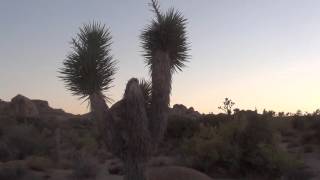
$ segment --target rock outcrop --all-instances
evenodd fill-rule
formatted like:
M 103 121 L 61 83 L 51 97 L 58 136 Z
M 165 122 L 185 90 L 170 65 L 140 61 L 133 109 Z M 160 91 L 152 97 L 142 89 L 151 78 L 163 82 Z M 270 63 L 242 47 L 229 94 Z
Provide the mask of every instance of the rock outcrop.
M 192 119 L 196 119 L 200 117 L 202 115 L 197 111 L 195 111 L 193 107 L 188 108 L 185 106 L 181 104 L 175 104 L 170 110 L 170 115 L 186 116 L 187 117 Z
M 39 112 L 36 106 L 30 99 L 26 97 L 21 95 L 18 95 L 11 99 L 10 107 L 11 115 L 12 115 L 19 118 L 35 118 L 39 117 Z
M 4 101 L 0 99 L 0 115 L 4 114 L 8 111 L 9 107 L 9 103 Z
M 3 116 L 11 116 L 19 118 L 36 118 L 61 120 L 65 120 L 67 119 L 76 117 L 76 115 L 64 112 L 62 109 L 55 109 L 51 107 L 50 107 L 48 102 L 43 100 L 33 100 L 19 94 L 13 98 L 12 98 L 11 102 L 8 102 L 0 100 L 0 115 Z

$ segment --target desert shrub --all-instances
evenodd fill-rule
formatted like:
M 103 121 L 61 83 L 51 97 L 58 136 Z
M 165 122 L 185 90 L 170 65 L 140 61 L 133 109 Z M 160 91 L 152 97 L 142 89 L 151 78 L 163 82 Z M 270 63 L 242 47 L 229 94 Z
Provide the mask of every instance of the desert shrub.
M 26 175 L 27 174 L 26 169 L 25 169 L 21 167 L 4 167 L 0 168 L 0 179 L 7 180 L 17 180 Z
M 202 127 L 199 132 L 195 134 L 192 138 L 184 142 L 181 149 L 187 164 L 197 169 L 208 173 L 214 171 L 215 169 L 222 168 L 226 170 L 226 172 L 237 175 L 247 176 L 251 174 L 254 174 L 271 177 L 269 178 L 279 177 L 283 174 L 296 166 L 301 165 L 287 153 L 279 149 L 276 145 L 276 141 L 273 130 L 266 120 L 257 117 L 246 120 L 233 120 L 229 122 L 221 124 L 220 127 Z
M 98 168 L 99 168 L 98 163 L 95 159 L 89 156 L 80 154 L 75 156 L 77 157 L 74 159 L 73 166 L 73 177 L 78 180 L 79 179 L 94 178 L 97 176 Z
M 279 149 L 275 146 L 270 144 L 259 144 L 256 149 L 251 152 L 252 153 L 246 153 L 242 158 L 242 163 L 241 170 L 245 175 L 250 174 L 252 174 L 261 175 L 269 178 L 280 177 L 287 172 L 293 169 L 300 167 L 300 162 L 296 160 L 288 153 Z
M 9 148 L 11 153 L 11 157 L 8 158 L 11 159 L 23 159 L 28 156 L 31 155 L 36 154 L 40 154 L 49 148 L 49 147 L 44 146 L 47 145 L 43 143 L 44 138 L 43 140 L 41 133 L 34 128 L 33 126 L 25 125 L 19 125 L 10 128 L 6 130 L 2 143 L 3 143 Z
M 311 180 L 315 175 L 314 173 L 309 170 L 305 169 L 307 168 L 301 167 L 303 168 L 297 168 L 289 170 L 282 178 L 284 180 Z
M 216 115 L 212 114 L 205 114 L 207 115 L 202 115 L 199 119 L 199 121 L 203 124 L 207 126 L 216 127 L 217 127 L 222 123 L 227 121 L 227 120 L 231 117 L 225 114 L 220 114 Z
M 201 127 L 199 132 L 189 140 L 186 140 L 182 147 L 182 151 L 185 156 L 184 159 L 186 159 L 188 164 L 199 170 L 203 171 L 207 173 L 212 169 L 212 167 L 221 166 L 227 169 L 234 169 L 239 166 L 240 149 L 238 144 L 236 143 L 238 135 L 241 131 L 241 126 L 238 126 L 238 122 L 230 123 L 230 122 L 225 124 L 219 128 L 211 127 Z
M 274 144 L 275 142 L 274 136 L 274 132 L 269 123 L 267 120 L 256 117 L 257 118 L 254 118 L 248 119 L 247 123 L 244 129 L 244 130 L 240 136 L 242 138 L 240 139 L 242 147 L 244 148 L 248 147 L 249 148 L 257 146 L 257 144 Z
M 171 116 L 169 116 L 166 134 L 165 137 L 168 138 L 176 138 L 174 139 L 188 138 L 192 137 L 194 134 L 199 128 L 199 123 L 197 120 L 193 119 L 191 119 L 185 116 L 173 115 Z
M 312 153 L 314 151 L 314 147 L 311 145 L 306 145 L 304 148 L 304 152 L 307 153 Z
M 310 132 L 307 132 L 303 134 L 301 140 L 301 144 L 305 145 L 306 144 L 314 142 L 318 141 L 317 140 L 317 133 L 313 131 L 308 131 Z
M 291 142 L 287 145 L 287 149 L 288 147 L 290 149 L 299 147 L 301 145 L 297 142 Z
M 91 153 L 89 154 L 97 153 L 98 148 L 98 144 L 94 136 L 90 135 L 91 134 L 87 134 L 79 138 L 78 139 L 78 144 L 79 142 L 78 146 L 82 148 L 80 149 L 86 153 Z
M 304 130 L 306 126 L 305 121 L 307 120 L 303 118 L 304 117 L 298 116 L 297 115 L 293 117 L 292 123 L 292 127 L 297 130 Z
M 8 146 L 4 141 L 0 139 L 1 140 L 0 143 L 0 161 L 6 161 L 10 160 L 10 159 L 13 155 L 11 150 Z
M 295 131 L 288 129 L 282 129 L 280 132 L 283 137 L 296 137 L 297 135 L 295 132 Z
M 3 180 L 40 180 L 40 178 L 36 176 L 32 173 L 28 171 L 27 170 L 26 168 L 18 166 L 14 167 L 1 167 L 0 170 L 0 179 Z
M 35 140 L 38 136 L 39 135 L 35 133 L 34 129 L 30 126 L 15 126 L 7 131 L 6 136 L 6 142 L 9 147 L 14 154 L 16 159 L 23 159 L 27 156 L 32 154 L 35 152 L 38 145 L 37 141 Z
M 0 129 L 0 139 L 4 134 L 4 133 L 1 127 Z

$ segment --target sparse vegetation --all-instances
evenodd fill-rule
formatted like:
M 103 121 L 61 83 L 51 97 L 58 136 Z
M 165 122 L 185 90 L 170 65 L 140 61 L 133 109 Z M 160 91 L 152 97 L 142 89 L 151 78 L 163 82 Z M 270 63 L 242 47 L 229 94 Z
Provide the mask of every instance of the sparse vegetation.
M 219 108 L 224 113 L 214 114 L 201 114 L 192 107 L 188 108 L 181 104 L 174 105 L 170 108 L 170 97 L 174 73 L 182 71 L 189 59 L 189 44 L 187 36 L 187 20 L 182 13 L 173 8 L 163 12 L 157 0 L 151 0 L 150 6 L 154 16 L 148 25 L 141 31 L 140 38 L 143 57 L 150 76 L 147 80 L 134 78 L 128 79 L 122 98 L 114 103 L 109 94 L 117 71 L 117 61 L 112 52 L 112 41 L 111 30 L 103 24 L 93 21 L 80 27 L 79 31 L 71 41 L 71 51 L 66 57 L 59 71 L 61 80 L 72 94 L 89 103 L 90 113 L 82 115 L 75 115 L 67 113 L 62 110 L 50 108 L 48 102 L 40 100 L 31 100 L 21 95 L 15 96 L 10 102 L 0 101 L 0 180 L 36 180 L 51 179 L 51 174 L 53 179 L 73 179 L 77 180 L 96 179 L 113 176 L 122 177 L 126 180 L 148 180 L 149 170 L 156 167 L 173 166 L 180 165 L 185 167 L 170 167 L 173 173 L 177 170 L 191 176 L 209 178 L 205 174 L 215 178 L 225 178 L 301 180 L 307 180 L 315 176 L 320 179 L 320 162 L 318 158 L 320 150 L 320 109 L 310 113 L 299 110 L 295 114 L 264 109 L 260 115 L 257 110 L 248 110 L 234 109 L 235 102 L 227 97 Z
M 76 157 L 75 157 L 73 165 L 73 177 L 77 180 L 92 178 L 94 178 L 96 177 L 99 170 L 98 162 L 92 157 L 91 157 L 87 155 L 81 155 L 81 154 Z
M 292 169 L 300 167 L 300 163 L 296 159 L 277 147 L 277 143 L 274 134 L 273 129 L 269 126 L 267 121 L 256 116 L 254 119 L 239 120 L 235 120 L 221 124 L 218 128 L 210 127 L 204 127 L 193 137 L 189 140 L 186 140 L 185 144 L 182 147 L 182 151 L 185 155 L 188 162 L 191 166 L 207 173 L 213 173 L 217 168 L 223 169 L 225 173 L 234 175 L 235 176 L 246 176 L 255 175 L 266 176 L 270 178 L 280 177 L 288 171 Z

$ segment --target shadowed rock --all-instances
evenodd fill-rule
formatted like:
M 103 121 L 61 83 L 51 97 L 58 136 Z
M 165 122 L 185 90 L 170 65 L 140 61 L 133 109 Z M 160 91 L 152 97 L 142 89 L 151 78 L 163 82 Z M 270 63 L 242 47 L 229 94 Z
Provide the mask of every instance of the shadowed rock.
M 36 118 L 39 116 L 39 112 L 37 108 L 33 102 L 28 98 L 24 96 L 20 95 L 18 95 L 13 98 L 12 99 L 10 105 L 11 115 L 12 115 L 18 118 Z

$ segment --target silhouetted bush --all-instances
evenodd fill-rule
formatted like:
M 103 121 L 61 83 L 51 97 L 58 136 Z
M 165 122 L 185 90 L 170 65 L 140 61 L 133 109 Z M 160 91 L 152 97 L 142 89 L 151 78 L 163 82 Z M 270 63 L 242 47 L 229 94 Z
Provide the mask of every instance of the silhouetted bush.
M 0 179 L 7 180 L 17 180 L 26 175 L 26 169 L 24 169 L 20 167 L 3 167 L 1 168 L 0 169 Z
M 189 138 L 193 136 L 195 132 L 197 132 L 199 128 L 199 121 L 197 120 L 186 117 L 187 116 L 171 115 L 173 116 L 169 116 L 166 134 L 165 135 L 166 138 L 173 138 L 178 139 L 185 138 Z
M 290 157 L 287 153 L 279 149 L 276 143 L 273 130 L 269 125 L 268 121 L 264 120 L 259 117 L 255 117 L 247 120 L 234 120 L 221 124 L 220 127 L 202 127 L 199 132 L 194 135 L 191 139 L 186 141 L 182 146 L 182 151 L 187 164 L 188 164 L 199 170 L 209 173 L 218 168 L 224 168 L 228 173 L 246 176 L 250 174 L 255 174 L 272 178 L 279 177 L 291 169 L 299 165 L 299 162 Z
M 314 147 L 310 145 L 308 145 L 304 147 L 304 152 L 307 153 L 312 153 L 314 151 Z
M 199 119 L 200 123 L 206 126 L 216 127 L 220 125 L 222 123 L 227 121 L 227 120 L 231 117 L 225 114 L 220 114 L 216 115 L 212 114 L 205 114 L 207 115 L 202 115 Z
M 94 178 L 97 176 L 98 170 L 98 163 L 96 160 L 89 156 L 78 154 L 74 160 L 73 167 L 73 177 L 78 180 L 79 179 Z
M 5 150 L 5 148 L 9 148 L 10 150 L 10 155 L 7 159 L 9 160 L 14 159 L 23 159 L 30 155 L 36 154 L 40 154 L 49 151 L 47 146 L 43 142 L 45 141 L 44 140 L 40 132 L 32 126 L 26 125 L 19 125 L 10 128 L 6 130 L 6 132 L 2 139 L 2 149 Z M 5 153 L 5 151 L 1 152 Z
M 26 171 L 28 170 L 22 167 L 18 166 L 16 167 L 1 167 L 0 170 L 0 179 L 3 180 L 39 180 L 41 179 L 30 172 Z
M 36 134 L 32 126 L 15 126 L 8 131 L 6 135 L 6 142 L 7 144 L 15 155 L 16 157 L 14 158 L 19 159 L 24 159 L 26 156 L 31 155 L 34 153 L 39 145 L 37 141 L 36 140 L 39 136 L 39 134 Z
M 313 172 L 310 171 L 305 168 L 295 168 L 290 170 L 284 175 L 282 179 L 285 180 L 310 180 L 315 176 Z
M 292 124 L 293 128 L 297 130 L 304 130 L 306 125 L 305 123 L 306 119 L 302 118 L 304 117 L 298 116 L 297 115 L 293 117 Z

